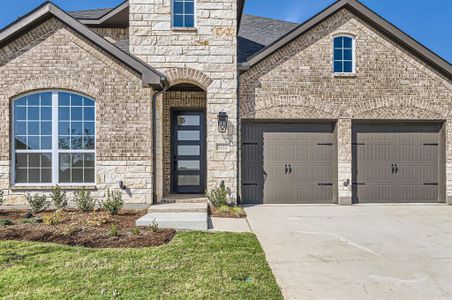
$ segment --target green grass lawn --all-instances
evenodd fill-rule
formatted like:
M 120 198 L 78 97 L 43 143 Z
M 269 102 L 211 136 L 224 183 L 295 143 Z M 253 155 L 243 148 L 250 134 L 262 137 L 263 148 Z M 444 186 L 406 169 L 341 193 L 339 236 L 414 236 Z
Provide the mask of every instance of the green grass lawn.
M 131 249 L 93 249 L 63 246 L 51 244 L 0 241 L 0 299 L 170 299 L 282 299 L 282 295 L 266 262 L 262 248 L 253 234 L 187 232 L 178 234 L 170 244 L 153 248 Z

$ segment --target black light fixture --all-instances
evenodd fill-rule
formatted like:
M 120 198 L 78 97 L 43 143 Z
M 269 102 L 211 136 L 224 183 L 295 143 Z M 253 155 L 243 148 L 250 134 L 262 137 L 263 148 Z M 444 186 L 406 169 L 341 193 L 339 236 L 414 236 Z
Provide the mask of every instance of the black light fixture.
M 227 131 L 228 123 L 228 116 L 226 112 L 219 112 L 218 117 L 218 124 L 219 132 L 224 133 Z

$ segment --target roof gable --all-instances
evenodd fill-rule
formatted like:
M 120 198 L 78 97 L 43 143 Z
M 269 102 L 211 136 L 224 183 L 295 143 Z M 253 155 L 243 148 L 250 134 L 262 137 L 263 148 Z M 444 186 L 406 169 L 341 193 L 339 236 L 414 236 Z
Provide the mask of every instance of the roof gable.
M 0 46 L 7 43 L 30 28 L 49 17 L 52 16 L 58 19 L 90 41 L 110 54 L 140 74 L 141 74 L 144 85 L 150 85 L 156 89 L 160 89 L 163 85 L 166 77 L 161 73 L 140 60 L 128 54 L 105 39 L 90 29 L 50 2 L 46 2 L 28 14 L 24 16 L 0 31 Z
M 409 36 L 392 24 L 356 0 L 339 0 L 291 31 L 249 58 L 247 62 L 240 64 L 240 70 L 246 70 L 258 63 L 278 50 L 305 33 L 337 12 L 343 9 L 348 9 L 369 24 L 384 34 L 414 55 L 431 66 L 449 79 L 452 79 L 452 65 L 436 54 Z

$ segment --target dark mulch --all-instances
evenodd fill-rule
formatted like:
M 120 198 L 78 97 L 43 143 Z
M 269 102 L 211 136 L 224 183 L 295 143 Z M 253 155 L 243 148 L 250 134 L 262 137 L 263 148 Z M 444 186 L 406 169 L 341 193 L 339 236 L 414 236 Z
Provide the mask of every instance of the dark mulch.
M 65 211 L 61 213 L 60 218 L 61 223 L 54 225 L 47 225 L 43 223 L 23 223 L 25 212 L 21 211 L 3 212 L 0 211 L 0 220 L 8 219 L 13 221 L 15 225 L 7 226 L 0 226 L 0 240 L 11 240 L 41 242 L 48 242 L 73 246 L 80 246 L 94 248 L 134 248 L 158 246 L 169 243 L 175 235 L 177 231 L 170 229 L 158 229 L 155 232 L 147 228 L 139 228 L 139 232 L 130 232 L 135 226 L 135 221 L 145 213 L 127 212 L 115 216 L 111 216 L 105 212 L 95 212 L 87 214 L 73 211 Z M 111 230 L 113 223 L 116 227 L 118 232 L 117 236 L 111 236 Z M 54 212 L 38 213 L 36 217 L 41 218 Z

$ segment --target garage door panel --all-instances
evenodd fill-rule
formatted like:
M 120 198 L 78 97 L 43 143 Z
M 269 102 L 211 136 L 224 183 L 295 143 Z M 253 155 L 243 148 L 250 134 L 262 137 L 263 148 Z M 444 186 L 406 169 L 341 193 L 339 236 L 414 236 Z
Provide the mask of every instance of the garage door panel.
M 332 185 L 334 172 L 333 161 L 335 147 L 333 141 L 333 136 L 334 125 L 330 124 L 244 124 L 242 139 L 242 151 L 253 152 L 253 154 L 242 153 L 242 199 L 244 203 L 255 203 L 255 198 L 248 200 L 249 196 L 254 197 L 259 194 L 258 189 L 261 193 L 260 203 L 331 203 L 333 199 Z M 245 180 L 255 179 L 255 176 L 260 177 L 257 188 L 244 185 Z M 257 147 L 245 147 L 246 144 L 257 140 Z M 319 183 L 331 184 L 331 186 L 319 186 Z M 253 158 L 253 162 L 246 162 L 247 157 Z M 260 162 L 260 170 L 254 162 Z M 245 174 L 251 171 L 251 175 Z M 286 173 L 286 164 L 288 168 Z
M 311 181 L 312 181 L 312 174 L 313 170 L 310 167 L 309 163 L 290 163 L 290 170 L 289 167 L 289 163 L 288 166 L 288 173 L 289 173 L 291 169 L 291 173 L 289 174 L 284 174 L 285 176 L 283 177 L 285 181 L 291 182 L 293 184 L 305 184 Z
M 438 194 L 438 186 L 432 185 L 438 183 L 439 147 L 439 132 L 441 124 L 424 123 L 424 124 L 395 123 L 391 124 L 361 124 L 353 126 L 353 193 L 354 202 L 393 202 L 397 203 L 420 202 L 437 202 Z
M 311 167 L 311 173 L 310 171 L 311 176 L 310 180 L 313 182 L 318 184 L 323 183 L 332 183 L 332 178 L 331 174 L 333 173 L 333 167 L 329 164 L 328 164 L 321 166 L 317 165 Z

